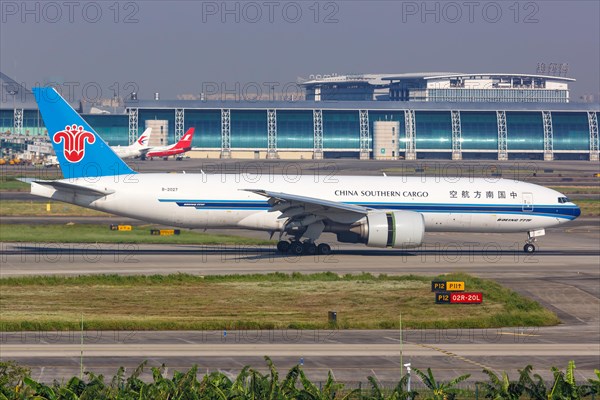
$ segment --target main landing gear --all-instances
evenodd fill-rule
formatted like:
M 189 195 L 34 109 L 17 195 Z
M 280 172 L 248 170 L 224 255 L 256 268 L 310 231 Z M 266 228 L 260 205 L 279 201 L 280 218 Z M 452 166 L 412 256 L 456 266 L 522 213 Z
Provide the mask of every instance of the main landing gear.
M 317 245 L 313 242 L 309 241 L 302 242 L 298 240 L 288 241 L 282 240 L 277 243 L 277 248 L 278 252 L 285 254 L 289 254 L 297 256 L 304 255 L 327 255 L 331 254 L 331 248 L 328 244 L 324 243 Z
M 291 240 L 279 240 L 277 247 L 278 252 L 284 254 L 290 254 L 295 256 L 306 255 L 326 255 L 331 254 L 331 248 L 327 243 L 315 244 L 323 231 L 325 226 L 321 219 L 310 222 L 310 216 L 297 221 L 288 221 L 281 232 L 280 239 L 286 232 L 289 236 Z M 303 242 L 301 238 L 305 238 Z

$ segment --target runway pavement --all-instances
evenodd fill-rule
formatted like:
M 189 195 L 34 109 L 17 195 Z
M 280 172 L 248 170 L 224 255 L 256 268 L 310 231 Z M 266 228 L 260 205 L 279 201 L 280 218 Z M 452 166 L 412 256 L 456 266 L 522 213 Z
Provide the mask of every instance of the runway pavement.
M 523 234 L 484 234 L 428 233 L 423 247 L 410 251 L 375 249 L 359 245 L 335 244 L 333 235 L 323 235 L 323 241 L 330 241 L 336 251 L 330 256 L 293 256 L 276 254 L 274 247 L 249 245 L 227 246 L 116 244 L 14 243 L 1 243 L 0 253 L 3 263 L 0 273 L 2 277 L 25 275 L 68 275 L 108 273 L 113 274 L 154 274 L 187 273 L 202 275 L 212 274 L 259 273 L 282 271 L 307 273 L 331 270 L 340 273 L 355 273 L 364 272 L 398 274 L 415 273 L 436 274 L 457 271 L 462 271 L 500 279 L 525 277 L 540 278 L 549 273 L 559 276 L 579 272 L 597 273 L 600 254 L 600 224 L 597 218 L 581 218 L 573 222 L 547 230 L 547 234 L 537 242 L 538 250 L 535 254 L 524 254 L 522 248 L 525 238 Z M 211 233 L 237 234 L 266 240 L 269 236 L 263 232 L 220 230 L 211 230 Z M 62 223 L 72 220 L 67 217 Z
M 440 378 L 450 378 L 462 373 L 470 373 L 483 380 L 482 367 L 511 371 L 511 376 L 516 376 L 516 369 L 532 363 L 543 376 L 549 378 L 551 365 L 564 367 L 571 358 L 576 361 L 579 378 L 589 378 L 600 365 L 600 228 L 598 218 L 583 218 L 549 231 L 539 242 L 539 251 L 531 256 L 522 253 L 523 235 L 499 234 L 428 234 L 424 248 L 408 252 L 372 249 L 356 245 L 340 245 L 334 255 L 326 257 L 294 257 L 275 255 L 272 248 L 261 246 L 129 245 L 2 243 L 0 276 L 5 277 L 28 275 L 71 275 L 104 273 L 131 274 L 153 274 L 188 273 L 201 275 L 214 274 L 333 271 L 341 274 L 367 271 L 372 273 L 432 275 L 460 271 L 495 280 L 541 303 L 558 314 L 564 324 L 556 327 L 542 328 L 525 327 L 481 330 L 405 330 L 403 337 L 403 360 L 421 368 L 432 367 Z M 83 352 L 85 368 L 112 376 L 120 365 L 133 369 L 146 358 L 153 365 L 166 364 L 171 370 L 184 370 L 197 363 L 201 370 L 221 370 L 234 375 L 245 363 L 265 369 L 262 355 L 270 355 L 282 371 L 302 361 L 309 375 L 316 380 L 325 379 L 327 369 L 332 369 L 337 379 L 348 382 L 366 381 L 367 375 L 376 375 L 381 381 L 393 382 L 400 373 L 400 343 L 398 331 L 262 331 L 198 332 L 85 332 Z M 0 358 L 17 360 L 33 367 L 34 376 L 46 381 L 78 374 L 81 351 L 79 332 L 13 332 L 0 334 Z M 264 238 L 264 233 L 248 232 L 248 236 Z
M 585 341 L 565 327 L 537 328 L 525 328 L 521 327 L 483 330 L 462 329 L 442 330 L 404 330 L 401 343 L 399 331 L 382 330 L 368 331 L 316 331 L 282 330 L 249 331 L 141 332 L 85 332 L 83 347 L 79 332 L 35 332 L 2 334 L 2 359 L 15 359 L 25 364 L 34 366 L 34 376 L 46 381 L 78 374 L 82 355 L 84 365 L 87 369 L 110 376 L 120 366 L 125 366 L 131 371 L 146 359 L 156 366 L 165 363 L 171 370 L 185 370 L 198 363 L 200 370 L 222 370 L 234 374 L 246 364 L 265 370 L 263 355 L 270 355 L 282 372 L 301 362 L 306 370 L 315 381 L 325 379 L 327 369 L 332 369 L 337 379 L 347 382 L 365 381 L 370 374 L 383 381 L 392 382 L 399 376 L 401 363 L 409 363 L 420 369 L 433 368 L 438 379 L 448 379 L 464 373 L 472 373 L 475 379 L 485 379 L 481 369 L 486 368 L 496 371 L 509 370 L 514 377 L 516 369 L 531 363 L 543 377 L 550 378 L 549 365 L 565 367 L 568 360 L 575 360 L 579 379 L 591 377 L 598 364 L 600 349 L 597 332 L 592 330 Z

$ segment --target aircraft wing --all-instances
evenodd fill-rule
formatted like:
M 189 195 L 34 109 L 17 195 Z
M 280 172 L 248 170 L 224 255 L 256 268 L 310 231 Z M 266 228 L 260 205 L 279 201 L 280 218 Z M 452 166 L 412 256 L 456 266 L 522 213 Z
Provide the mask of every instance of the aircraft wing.
M 278 211 L 282 212 L 282 218 L 292 218 L 300 216 L 313 215 L 326 219 L 334 212 L 349 213 L 358 216 L 366 215 L 370 209 L 362 206 L 349 204 L 333 201 L 304 196 L 254 189 L 243 189 L 247 191 L 269 198 L 268 202 L 271 207 L 269 211 L 273 212 Z

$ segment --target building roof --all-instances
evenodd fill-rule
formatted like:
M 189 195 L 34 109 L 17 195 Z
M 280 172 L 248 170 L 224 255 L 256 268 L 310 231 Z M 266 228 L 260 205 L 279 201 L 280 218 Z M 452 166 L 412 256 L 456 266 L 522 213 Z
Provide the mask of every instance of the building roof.
M 7 110 L 20 109 L 29 110 L 37 110 L 38 106 L 32 91 L 28 89 L 0 71 L 0 86 L 1 93 L 0 110 Z M 81 111 L 81 104 L 78 102 L 70 102 L 71 106 L 76 110 Z
M 517 103 L 500 102 L 496 103 L 484 102 L 480 103 L 472 102 L 428 102 L 372 101 L 237 101 L 232 100 L 226 101 L 213 100 L 209 101 L 193 100 L 140 100 L 134 101 L 130 100 L 125 103 L 126 108 L 150 109 L 157 110 L 161 109 L 170 110 L 178 108 L 206 110 L 232 109 L 237 110 L 264 110 L 268 109 L 291 110 L 362 110 L 400 111 L 407 109 L 428 111 L 447 111 L 451 110 L 472 111 L 495 111 L 499 110 L 512 111 L 577 111 L 581 112 L 592 111 L 600 112 L 600 103 L 541 103 L 537 102 Z
M 356 74 L 338 75 L 330 76 L 326 75 L 321 78 L 308 80 L 300 82 L 300 85 L 306 86 L 313 85 L 336 83 L 351 83 L 366 82 L 375 85 L 388 85 L 389 76 L 400 77 L 396 79 L 423 79 L 428 76 L 433 75 L 454 74 L 447 72 L 431 72 L 427 73 L 421 72 L 415 73 L 387 74 Z
M 573 82 L 577 79 L 555 76 L 544 75 L 526 74 L 502 73 L 418 73 L 416 74 L 403 74 L 386 76 L 381 79 L 386 80 L 397 80 L 421 78 L 425 80 L 438 79 L 445 79 L 461 77 L 508 77 L 531 78 L 540 78 L 548 80 L 559 80 L 569 82 Z
M 37 109 L 37 104 L 32 92 L 25 87 L 3 73 L 0 72 L 1 100 L 0 105 L 0 109 L 12 109 L 16 108 L 25 109 Z
M 350 75 L 343 75 L 325 76 L 321 78 L 308 80 L 298 83 L 303 86 L 317 85 L 324 84 L 347 83 L 368 83 L 372 85 L 385 85 L 388 84 L 381 79 L 387 74 L 352 74 Z
M 469 74 L 447 74 L 432 76 L 428 76 L 423 79 L 429 80 L 434 79 L 445 79 L 461 77 L 507 77 L 530 78 L 539 78 L 549 80 L 557 80 L 569 82 L 573 82 L 577 79 L 556 76 L 529 74 L 498 73 L 473 73 Z
M 457 75 L 462 75 L 462 73 L 452 72 L 417 72 L 415 73 L 404 73 L 384 76 L 382 79 L 388 81 L 394 80 L 409 79 L 426 79 L 431 76 Z

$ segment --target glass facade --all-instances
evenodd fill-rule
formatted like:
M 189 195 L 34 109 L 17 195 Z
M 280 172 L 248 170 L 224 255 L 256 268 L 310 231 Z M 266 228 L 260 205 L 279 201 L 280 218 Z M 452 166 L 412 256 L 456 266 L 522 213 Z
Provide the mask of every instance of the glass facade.
M 590 149 L 589 137 L 589 126 L 587 113 L 568 113 L 552 112 L 553 130 L 553 148 L 558 151 L 563 150 L 577 150 L 586 151 Z
M 249 148 L 266 149 L 268 145 L 267 124 L 267 114 L 266 110 L 232 110 L 230 118 L 230 128 L 231 148 Z
M 497 118 L 495 112 L 461 112 L 461 125 L 462 151 L 477 150 L 492 150 L 496 151 L 498 148 L 498 137 Z
M 506 112 L 507 132 L 507 147 L 509 151 L 522 150 L 544 150 L 544 133 L 542 116 L 542 112 Z
M 117 145 L 125 146 L 129 145 L 128 140 L 128 115 L 111 115 L 111 118 L 106 118 L 106 115 L 93 114 L 95 115 L 88 114 L 82 116 L 88 123 L 102 138 L 106 142 L 111 146 L 119 146 Z
M 358 109 L 352 110 L 323 110 L 323 143 L 325 151 L 356 152 L 360 149 L 360 121 Z M 416 148 L 418 153 L 452 152 L 451 111 L 416 111 Z M 552 111 L 553 131 L 553 147 L 556 152 L 588 152 L 590 146 L 588 117 L 586 111 Z M 542 111 L 507 111 L 507 145 L 510 152 L 544 151 L 544 145 Z M 288 109 L 277 111 L 277 148 L 281 150 L 296 149 L 312 150 L 314 146 L 313 110 Z M 231 148 L 236 149 L 267 149 L 267 109 L 231 109 Z M 496 111 L 461 111 L 462 151 L 474 153 L 481 150 L 497 151 L 498 137 Z M 219 150 L 221 146 L 221 109 L 185 109 L 185 129 L 194 126 L 196 131 L 192 147 Z M 128 115 L 123 114 L 115 115 L 87 114 L 83 118 L 111 145 L 128 145 Z M 372 140 L 375 121 L 398 121 L 400 126 L 398 150 L 403 152 L 406 147 L 405 112 L 397 110 L 369 110 L 370 135 Z M 167 120 L 169 124 L 168 143 L 174 143 L 175 113 L 173 109 L 140 109 L 138 114 L 139 132 L 143 131 L 146 120 Z M 30 136 L 47 134 L 44 125 L 36 110 L 24 110 L 23 133 Z M 13 110 L 0 110 L 0 133 L 13 132 Z
M 195 127 L 195 132 L 192 144 L 193 147 L 204 148 L 212 148 L 221 149 L 221 114 L 220 110 L 185 110 L 185 121 L 184 126 L 186 131 L 191 127 Z
M 13 128 L 13 122 L 14 114 L 12 110 L 0 110 L 0 132 L 5 133 L 12 132 Z
M 23 128 L 22 133 L 29 136 L 46 135 L 46 130 L 44 126 L 43 121 L 37 110 L 25 110 L 23 116 Z M 0 132 L 5 133 L 14 131 L 14 110 L 0 110 Z
M 452 150 L 452 131 L 451 116 L 450 112 L 441 112 L 415 111 L 416 125 L 416 147 L 417 151 L 424 150 Z
M 446 89 L 428 89 L 427 101 L 436 102 L 537 102 L 564 103 L 568 102 L 568 90 L 530 89 L 470 89 L 448 88 Z
M 324 149 L 359 149 L 360 128 L 359 115 L 359 111 L 335 111 L 323 110 L 323 145 Z
M 277 113 L 277 147 L 281 149 L 314 149 L 314 137 L 313 112 L 309 110 L 305 111 L 279 110 Z
M 83 114 L 82 116 L 103 139 L 113 145 L 128 145 L 128 115 L 115 115 Z M 37 110 L 25 110 L 23 121 L 23 133 L 30 136 L 43 135 L 48 135 L 42 118 L 38 114 Z M 14 112 L 11 110 L 2 110 L 0 113 L 0 132 L 12 132 L 14 125 Z

